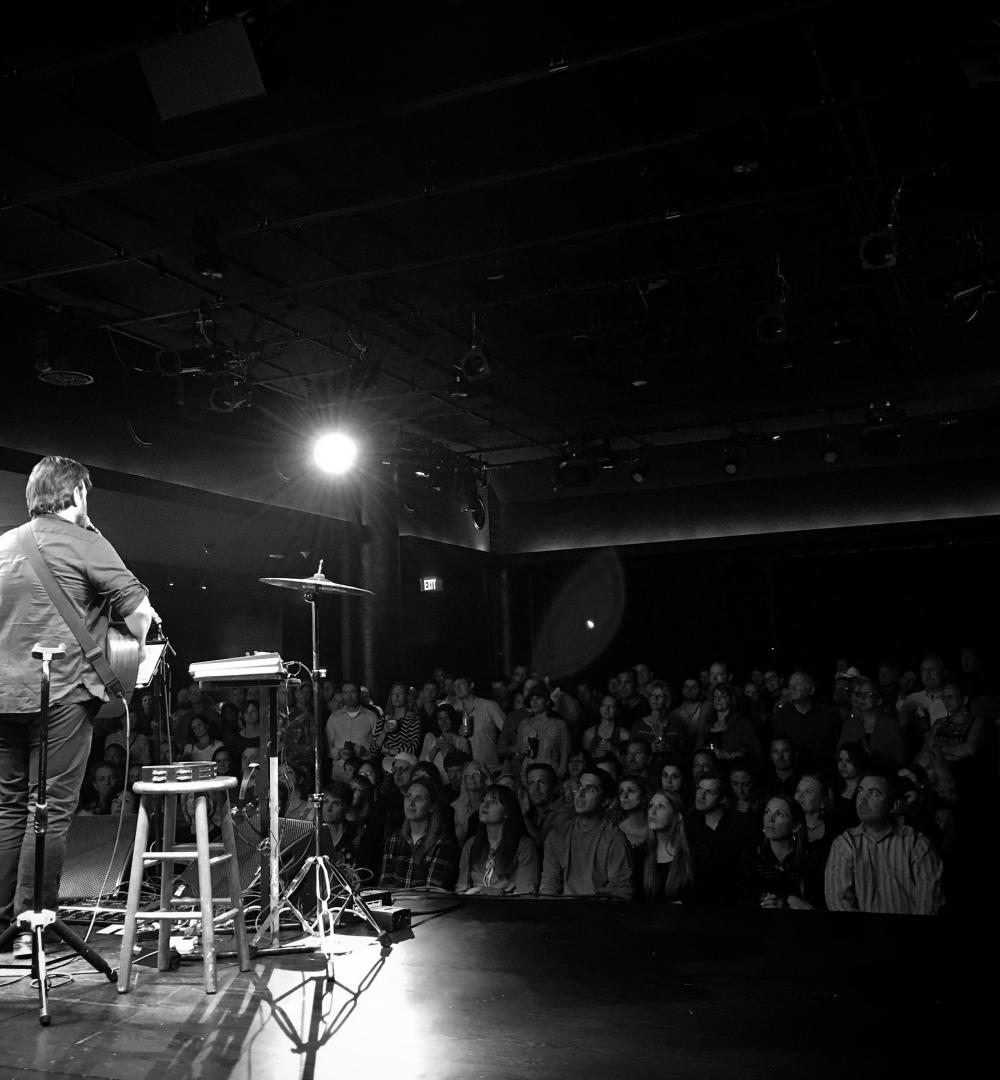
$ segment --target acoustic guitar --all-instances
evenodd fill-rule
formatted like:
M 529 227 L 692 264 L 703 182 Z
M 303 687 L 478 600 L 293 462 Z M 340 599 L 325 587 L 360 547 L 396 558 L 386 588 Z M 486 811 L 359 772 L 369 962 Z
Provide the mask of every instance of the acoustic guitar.
M 128 631 L 124 623 L 117 624 L 111 623 L 108 628 L 105 640 L 104 654 L 110 666 L 120 681 L 126 697 L 130 696 L 136 685 L 139 665 L 139 643 Z M 97 714 L 97 718 L 114 718 L 122 715 L 125 710 L 125 699 L 112 695 L 109 700 L 103 704 Z

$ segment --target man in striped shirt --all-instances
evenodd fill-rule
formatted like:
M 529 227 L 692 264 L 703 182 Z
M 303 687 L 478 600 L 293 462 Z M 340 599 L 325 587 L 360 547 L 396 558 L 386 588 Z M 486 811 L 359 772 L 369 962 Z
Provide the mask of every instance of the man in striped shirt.
M 844 832 L 833 841 L 828 858 L 825 875 L 825 892 L 829 911 L 857 911 L 879 913 L 932 915 L 939 913 L 944 901 L 941 885 L 943 862 L 926 837 L 909 826 L 899 824 L 895 814 L 898 798 L 894 777 L 872 770 L 860 782 L 856 796 L 859 825 Z

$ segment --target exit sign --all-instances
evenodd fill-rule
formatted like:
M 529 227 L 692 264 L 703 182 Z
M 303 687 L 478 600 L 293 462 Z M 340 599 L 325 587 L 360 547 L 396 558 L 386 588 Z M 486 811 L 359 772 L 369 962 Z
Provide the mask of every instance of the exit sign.
M 421 592 L 443 592 L 443 579 L 439 577 L 422 577 L 420 580 L 420 586 Z

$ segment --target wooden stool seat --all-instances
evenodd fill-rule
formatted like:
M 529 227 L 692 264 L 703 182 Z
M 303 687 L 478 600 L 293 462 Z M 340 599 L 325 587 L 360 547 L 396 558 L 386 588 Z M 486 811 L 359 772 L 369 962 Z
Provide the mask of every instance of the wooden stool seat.
M 216 923 L 232 919 L 240 971 L 250 968 L 249 945 L 243 910 L 234 832 L 228 793 L 238 785 L 235 777 L 216 777 L 211 779 L 157 783 L 137 781 L 132 788 L 139 797 L 136 829 L 117 985 L 119 993 L 128 993 L 138 919 L 158 921 L 158 971 L 170 970 L 170 928 L 173 921 L 190 919 L 200 913 L 205 992 L 214 994 L 217 988 L 215 934 Z M 175 862 L 197 862 L 199 892 L 198 909 L 191 908 L 189 899 L 175 899 L 172 894 Z M 144 868 L 151 863 L 161 863 L 160 904 L 157 909 L 140 911 L 139 904 Z M 176 845 L 177 800 L 194 794 L 195 844 Z M 150 819 L 158 799 L 163 799 L 163 850 L 147 851 Z M 208 796 L 218 800 L 222 843 L 209 841 Z M 213 898 L 212 867 L 225 864 L 229 895 L 222 898 Z M 220 914 L 213 911 L 216 904 L 227 905 Z

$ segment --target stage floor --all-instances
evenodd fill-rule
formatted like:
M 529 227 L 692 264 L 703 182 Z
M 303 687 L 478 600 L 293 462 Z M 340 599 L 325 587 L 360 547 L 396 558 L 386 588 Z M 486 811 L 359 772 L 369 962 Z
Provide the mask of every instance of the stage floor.
M 386 956 L 366 927 L 338 934 L 334 984 L 327 984 L 322 956 L 314 950 L 258 955 L 247 973 L 238 972 L 234 957 L 219 959 L 219 993 L 204 995 L 200 960 L 184 960 L 177 971 L 160 973 L 144 962 L 133 967 L 133 990 L 126 995 L 74 955 L 53 977 L 50 1027 L 38 1024 L 38 999 L 25 967 L 0 956 L 0 1052 L 1 1080 L 63 1080 L 96 1077 L 114 1080 L 351 1078 L 487 1078 L 658 1078 L 844 1077 L 860 1069 L 927 1075 L 938 1054 L 953 1067 L 976 1058 L 978 1037 L 985 1043 L 992 992 L 977 1000 L 977 987 L 995 971 L 995 934 L 988 928 L 989 946 L 958 944 L 969 928 L 941 920 L 780 911 L 706 911 L 675 906 L 599 902 L 495 900 L 398 893 L 395 903 L 413 910 L 412 930 L 399 934 Z M 117 968 L 117 938 L 95 935 L 91 943 Z

